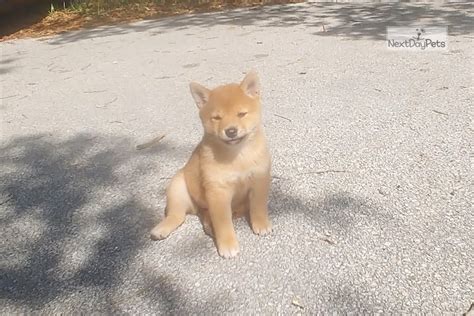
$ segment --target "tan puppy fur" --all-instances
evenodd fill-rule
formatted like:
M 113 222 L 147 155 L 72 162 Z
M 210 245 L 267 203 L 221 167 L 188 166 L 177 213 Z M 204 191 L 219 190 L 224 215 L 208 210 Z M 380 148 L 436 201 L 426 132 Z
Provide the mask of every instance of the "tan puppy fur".
M 206 233 L 214 237 L 218 252 L 223 257 L 228 258 L 236 256 L 239 251 L 239 245 L 233 225 L 232 219 L 238 217 L 247 215 L 254 234 L 265 235 L 271 231 L 267 205 L 269 192 L 271 161 L 261 121 L 260 84 L 257 74 L 253 71 L 248 73 L 240 84 L 229 84 L 210 90 L 196 83 L 190 83 L 191 93 L 199 109 L 199 113 L 204 129 L 204 136 L 187 163 L 173 178 L 167 190 L 166 216 L 151 232 L 152 239 L 164 239 L 184 222 L 186 214 L 198 214 Z

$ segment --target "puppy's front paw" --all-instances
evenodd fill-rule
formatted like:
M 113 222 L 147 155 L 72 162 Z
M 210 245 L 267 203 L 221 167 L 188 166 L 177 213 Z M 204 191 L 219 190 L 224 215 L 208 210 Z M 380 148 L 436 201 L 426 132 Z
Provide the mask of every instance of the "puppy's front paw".
M 157 224 L 159 225 L 155 226 L 150 233 L 150 238 L 153 240 L 161 240 L 167 238 L 170 234 L 172 230 L 165 225 Z
M 235 257 L 239 252 L 239 246 L 238 241 L 234 238 L 232 239 L 228 239 L 227 241 L 218 243 L 217 248 L 218 248 L 218 252 L 221 257 L 226 258 L 226 259 Z
M 268 220 L 254 220 L 252 223 L 252 229 L 255 234 L 262 236 L 269 234 L 272 230 L 272 226 L 270 221 Z

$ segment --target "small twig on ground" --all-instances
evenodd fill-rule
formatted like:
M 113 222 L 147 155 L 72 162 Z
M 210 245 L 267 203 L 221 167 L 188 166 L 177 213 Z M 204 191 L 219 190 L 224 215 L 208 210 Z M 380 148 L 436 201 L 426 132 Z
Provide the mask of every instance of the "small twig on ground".
M 295 64 L 301 61 L 302 59 L 303 58 L 299 58 L 296 60 L 288 63 L 284 66 L 287 66 Z
M 83 93 L 99 93 L 107 91 L 105 90 L 92 90 L 88 91 L 83 91 Z
M 304 306 L 300 303 L 298 299 L 294 298 L 296 299 L 293 299 L 291 304 L 294 306 L 295 306 L 301 309 L 304 309 Z
M 157 144 L 167 135 L 165 134 L 164 134 L 157 137 L 156 137 L 150 141 L 147 142 L 136 146 L 136 150 L 142 150 L 148 148 Z
M 273 179 L 285 180 L 287 179 L 282 177 L 276 176 L 272 176 Z
M 297 174 L 297 176 L 299 175 L 316 174 L 334 173 L 346 173 L 349 171 L 343 170 L 320 170 L 322 171 L 317 171 L 301 173 Z
M 6 96 L 4 97 L 0 97 L 0 99 L 6 99 L 14 97 L 19 96 L 19 94 L 15 94 L 15 95 Z
M 414 127 L 410 126 L 408 126 L 410 130 L 411 130 L 417 133 L 418 135 L 419 133 Z
M 474 303 L 472 303 L 469 309 L 466 313 L 463 314 L 463 316 L 470 316 L 474 315 Z
M 326 236 L 319 236 L 318 239 L 319 239 L 326 242 L 331 245 L 335 245 L 337 243 L 328 237 Z
M 286 117 L 276 114 L 273 114 L 276 116 L 289 121 L 290 122 L 292 122 L 292 120 Z
M 449 116 L 449 114 L 436 110 L 431 110 L 434 112 L 441 115 Z
M 121 124 L 124 122 L 116 120 L 115 121 L 111 121 L 108 123 L 114 123 Z
M 90 67 L 91 65 L 91 63 L 89 63 L 89 64 L 81 68 L 81 70 L 84 70 Z
M 108 105 L 114 102 L 119 98 L 115 97 L 114 99 L 105 103 L 104 106 Z
M 160 80 L 165 79 L 170 79 L 173 77 L 167 76 L 163 76 L 159 77 L 155 77 L 154 79 Z

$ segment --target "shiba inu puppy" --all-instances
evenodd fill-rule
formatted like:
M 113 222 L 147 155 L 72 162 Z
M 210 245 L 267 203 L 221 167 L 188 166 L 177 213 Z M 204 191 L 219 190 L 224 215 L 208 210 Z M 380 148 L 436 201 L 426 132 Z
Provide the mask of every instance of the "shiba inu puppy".
M 261 120 L 260 82 L 256 72 L 250 71 L 240 84 L 228 84 L 210 90 L 199 84 L 192 82 L 190 86 L 191 93 L 197 105 L 204 130 L 204 136 L 187 163 L 172 179 L 167 189 L 167 204 L 164 218 L 151 232 L 151 238 L 156 240 L 165 238 L 184 222 L 186 214 L 198 215 L 206 233 L 213 237 L 219 254 L 225 258 L 235 257 L 239 251 L 239 246 L 232 220 L 241 216 L 247 216 L 254 234 L 265 235 L 271 231 L 271 224 L 268 217 L 268 199 L 270 182 L 271 160 Z

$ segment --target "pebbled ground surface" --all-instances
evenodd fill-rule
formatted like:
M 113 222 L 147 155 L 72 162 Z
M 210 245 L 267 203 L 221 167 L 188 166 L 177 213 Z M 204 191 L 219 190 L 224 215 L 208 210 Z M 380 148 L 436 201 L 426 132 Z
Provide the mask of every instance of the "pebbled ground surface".
M 307 3 L 179 17 L 81 31 L 38 40 L 20 40 L 1 43 L 0 82 L 1 139 L 0 150 L 0 312 L 4 314 L 28 312 L 59 313 L 192 314 L 355 314 L 386 313 L 433 314 L 466 312 L 474 299 L 473 260 L 474 247 L 472 174 L 473 4 L 333 4 Z M 235 222 L 242 252 L 235 260 L 222 260 L 195 217 L 189 217 L 184 225 L 165 241 L 153 242 L 148 237 L 149 230 L 163 216 L 164 190 L 169 177 L 183 165 L 201 136 L 201 125 L 187 85 L 192 79 L 209 86 L 240 80 L 250 67 L 259 70 L 264 90 L 265 124 L 274 161 L 274 175 L 270 205 L 274 231 L 269 237 L 256 237 L 244 221 Z M 386 25 L 410 25 L 416 23 L 449 25 L 449 51 L 417 53 L 387 50 L 384 43 Z M 167 135 L 158 145 L 141 151 L 134 147 L 161 134 Z

